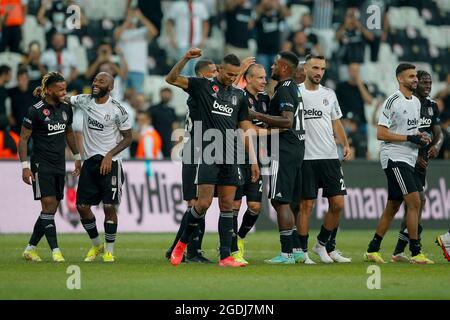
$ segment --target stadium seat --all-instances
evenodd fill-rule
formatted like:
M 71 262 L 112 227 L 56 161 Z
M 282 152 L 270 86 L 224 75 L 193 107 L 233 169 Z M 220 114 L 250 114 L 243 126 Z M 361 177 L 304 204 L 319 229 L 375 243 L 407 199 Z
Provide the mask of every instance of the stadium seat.
M 400 8 L 393 7 L 389 9 L 388 14 L 389 26 L 390 24 L 391 29 L 395 30 L 400 29 L 404 29 L 406 25 L 405 17 L 403 16 Z
M 400 8 L 399 9 L 399 13 L 404 20 L 405 22 L 405 27 L 410 26 L 416 27 L 416 22 L 421 19 L 418 11 L 417 8 L 411 7 L 402 7 Z
M 309 13 L 310 11 L 308 7 L 304 5 L 294 4 L 290 7 L 291 12 L 290 16 L 286 18 L 286 21 L 288 26 L 291 31 L 295 31 L 299 30 L 302 26 L 300 24 L 300 19 L 305 13 Z
M 28 46 L 30 42 L 35 41 L 39 42 L 42 51 L 46 48 L 46 40 L 44 28 L 40 26 L 35 16 L 27 15 L 23 26 L 22 27 L 22 37 L 23 35 L 22 44 L 22 48 L 25 52 L 28 50 Z
M 335 30 L 331 29 L 313 29 L 313 33 L 317 35 L 320 45 L 321 46 L 323 55 L 327 58 L 330 58 L 335 50 L 337 50 L 339 45 L 335 38 Z
M 77 69 L 79 73 L 83 73 L 87 70 L 88 66 L 88 62 L 86 49 L 84 47 L 80 46 L 76 47 L 74 47 L 71 51 L 75 57 L 75 58 L 77 65 Z

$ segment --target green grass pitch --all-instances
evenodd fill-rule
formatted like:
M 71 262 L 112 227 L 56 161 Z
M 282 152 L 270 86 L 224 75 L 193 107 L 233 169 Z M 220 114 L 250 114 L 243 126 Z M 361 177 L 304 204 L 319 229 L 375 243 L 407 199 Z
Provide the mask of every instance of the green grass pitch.
M 82 262 L 90 243 L 87 235 L 59 235 L 59 244 L 67 262 L 60 264 L 52 263 L 49 249 L 45 239 L 41 240 L 39 253 L 45 262 L 37 263 L 26 262 L 21 255 L 29 235 L 0 235 L 0 299 L 190 299 L 198 300 L 211 299 L 350 299 L 450 299 L 450 263 L 445 260 L 439 247 L 434 244 L 435 236 L 445 232 L 444 230 L 426 230 L 422 241 L 425 252 L 435 261 L 436 265 L 413 265 L 389 263 L 381 266 L 381 289 L 368 290 L 367 285 L 369 275 L 366 270 L 371 264 L 363 262 L 362 257 L 374 230 L 358 231 L 341 230 L 338 236 L 338 249 L 354 259 L 351 264 L 316 265 L 310 266 L 301 264 L 282 266 L 265 265 L 263 260 L 273 256 L 279 251 L 279 241 L 277 232 L 257 232 L 247 236 L 246 256 L 251 264 L 244 268 L 220 268 L 216 263 L 211 265 L 185 264 L 173 268 L 165 258 L 164 254 L 174 235 L 170 234 L 118 234 L 115 254 L 118 260 L 113 264 L 105 264 L 100 260 L 90 264 Z M 81 272 L 81 290 L 69 290 L 65 284 L 69 276 L 66 269 L 71 265 L 79 265 Z M 206 234 L 204 241 L 205 255 L 217 262 L 217 234 Z M 396 232 L 390 231 L 383 242 L 382 251 L 384 259 L 389 258 L 396 240 Z M 310 233 L 310 247 L 312 247 L 317 230 Z M 317 261 L 317 257 L 311 253 L 313 259 Z

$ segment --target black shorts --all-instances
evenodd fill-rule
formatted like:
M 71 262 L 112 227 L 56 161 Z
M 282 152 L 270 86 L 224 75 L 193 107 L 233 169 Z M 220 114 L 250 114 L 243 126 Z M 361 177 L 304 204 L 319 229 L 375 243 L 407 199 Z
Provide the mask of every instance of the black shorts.
M 197 187 L 195 184 L 195 180 L 197 169 L 197 165 L 195 164 L 184 164 L 183 162 L 182 169 L 182 180 L 183 198 L 185 201 L 189 201 L 197 198 Z
M 256 182 L 252 182 L 251 165 L 240 165 L 240 169 L 242 176 L 244 184 L 238 187 L 236 191 L 235 200 L 241 200 L 244 195 L 246 198 L 247 202 L 261 202 L 262 198 L 262 191 L 263 189 L 262 179 L 261 175 Z
M 341 164 L 338 159 L 321 159 L 319 160 L 304 160 L 302 168 L 302 173 L 303 177 L 302 182 L 302 194 L 301 198 L 307 200 L 317 199 L 319 188 L 323 189 L 322 196 L 328 198 L 347 194 Z
M 424 190 L 425 189 L 426 181 L 426 171 L 421 171 L 416 168 L 415 167 L 414 174 L 415 172 L 414 176 L 416 180 L 416 184 L 420 184 L 422 186 L 422 190 L 419 190 L 420 192 Z
M 202 163 L 197 165 L 197 170 L 195 182 L 196 186 L 197 185 L 205 184 L 218 185 L 240 186 L 243 182 L 240 172 L 238 164 L 206 164 Z
M 122 184 L 124 180 L 124 176 L 121 164 L 119 161 L 112 161 L 112 167 L 110 172 L 106 175 L 100 175 L 100 166 L 104 156 L 96 155 L 84 161 L 82 166 L 77 189 L 77 196 L 76 203 L 80 205 L 98 205 L 101 201 L 104 204 L 116 205 L 120 203 Z
M 41 198 L 54 196 L 58 201 L 64 198 L 65 174 L 46 172 L 48 171 L 41 171 L 33 164 L 32 169 L 35 179 L 32 184 L 33 188 L 34 200 L 40 200 Z
M 304 143 L 294 144 L 284 144 L 280 143 L 279 159 L 272 159 L 270 163 L 269 174 L 270 172 L 269 182 L 270 186 L 269 193 L 269 198 L 284 203 L 293 203 L 298 202 L 301 190 L 302 174 L 301 169 L 304 156 Z
M 388 200 L 399 201 L 403 201 L 403 197 L 410 193 L 423 191 L 422 182 L 416 177 L 414 168 L 408 164 L 404 162 L 395 162 L 389 159 L 388 163 L 388 167 L 384 170 L 387 177 L 388 185 Z

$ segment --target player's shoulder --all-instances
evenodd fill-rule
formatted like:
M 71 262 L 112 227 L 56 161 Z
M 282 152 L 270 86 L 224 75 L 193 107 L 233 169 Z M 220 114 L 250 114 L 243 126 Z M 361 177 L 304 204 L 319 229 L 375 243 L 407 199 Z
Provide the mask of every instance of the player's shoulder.
M 293 87 L 297 88 L 297 86 L 296 82 L 292 79 L 288 79 L 281 81 L 279 85 L 280 88 L 284 87 L 288 87 L 293 88 Z
M 118 101 L 112 98 L 111 98 L 110 102 L 113 107 L 118 114 L 124 116 L 128 114 L 125 107 Z
M 437 102 L 434 100 L 428 97 L 426 99 L 429 104 L 432 108 L 438 108 Z
M 41 100 L 31 106 L 30 108 L 37 110 L 41 109 L 44 106 L 44 102 Z
M 385 101 L 385 108 L 387 109 L 391 109 L 392 107 L 397 105 L 401 99 L 398 99 L 401 97 L 401 93 L 398 91 L 396 91 L 388 97 Z
M 325 95 L 329 95 L 335 97 L 336 95 L 335 90 L 329 87 L 327 87 L 323 85 L 319 84 L 319 92 L 320 92 Z
M 264 92 L 259 92 L 258 95 L 258 99 L 265 100 L 270 100 L 270 96 L 267 92 L 263 91 Z

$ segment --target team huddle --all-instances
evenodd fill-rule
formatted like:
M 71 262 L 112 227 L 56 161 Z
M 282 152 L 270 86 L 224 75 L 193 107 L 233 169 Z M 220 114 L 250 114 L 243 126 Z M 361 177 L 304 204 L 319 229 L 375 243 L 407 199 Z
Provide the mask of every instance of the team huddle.
M 251 57 L 242 61 L 234 54 L 226 54 L 218 68 L 211 60 L 200 60 L 195 67 L 196 77 L 186 77 L 180 74 L 190 60 L 202 57 L 201 49 L 191 48 L 166 76 L 167 82 L 189 93 L 182 163 L 183 196 L 188 205 L 173 243 L 165 254 L 173 266 L 184 262 L 210 263 L 201 250 L 205 226 L 205 217 L 214 197 L 218 198 L 220 213 L 218 222 L 220 267 L 242 267 L 247 265 L 244 240 L 257 221 L 260 212 L 263 193 L 262 174 L 268 174 L 270 202 L 277 214 L 281 251 L 274 257 L 264 261 L 269 264 L 315 264 L 308 253 L 309 221 L 320 188 L 328 201 L 329 207 L 312 250 L 323 263 L 349 263 L 352 259 L 345 256 L 335 247 L 346 190 L 343 172 L 338 154 L 338 144 L 342 147 L 344 160 L 349 160 L 351 151 L 341 120 L 342 113 L 334 90 L 321 85 L 327 63 L 323 56 L 308 55 L 303 63 L 292 52 L 281 52 L 276 56 L 270 77 L 276 84 L 272 97 L 265 93 L 267 75 L 265 69 Z M 65 166 L 64 153 L 66 142 L 74 155 L 75 169 L 72 174 L 80 176 L 76 202 L 81 222 L 93 243 L 84 261 L 94 261 L 101 253 L 104 262 L 114 262 L 113 250 L 118 226 L 117 212 L 120 201 L 123 177 L 120 153 L 131 144 L 131 127 L 126 110 L 110 96 L 114 79 L 103 71 L 94 78 L 91 94 L 67 97 L 65 79 L 58 72 L 45 75 L 38 92 L 43 99 L 30 108 L 21 131 L 19 153 L 23 168 L 22 177 L 25 183 L 32 184 L 35 200 L 40 200 L 42 209 L 23 255 L 27 260 L 42 261 L 37 252 L 38 241 L 45 235 L 52 251 L 54 261 L 63 262 L 64 258 L 58 246 L 54 216 L 64 192 Z M 383 237 L 402 203 L 406 204 L 405 214 L 397 245 L 390 261 L 424 264 L 434 263 L 422 253 L 420 238 L 422 230 L 420 216 L 425 197 L 423 192 L 429 159 L 436 157 L 443 141 L 436 104 L 428 98 L 431 88 L 431 76 L 425 71 L 416 71 L 414 65 L 401 63 L 395 71 L 400 88 L 384 102 L 378 124 L 377 138 L 383 141 L 380 157 L 388 182 L 388 200 L 374 236 L 364 256 L 365 261 L 385 263 L 379 252 Z M 84 161 L 82 166 L 72 127 L 72 106 L 83 110 L 83 125 Z M 92 206 L 102 202 L 104 211 L 105 245 L 100 239 Z M 450 262 L 450 231 L 436 240 Z M 245 195 L 247 207 L 239 227 L 238 222 L 241 200 Z M 29 163 L 26 156 L 29 137 L 33 137 L 33 151 Z M 408 242 L 411 253 L 409 258 L 404 252 Z

